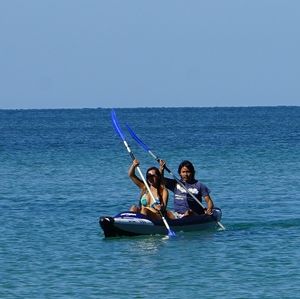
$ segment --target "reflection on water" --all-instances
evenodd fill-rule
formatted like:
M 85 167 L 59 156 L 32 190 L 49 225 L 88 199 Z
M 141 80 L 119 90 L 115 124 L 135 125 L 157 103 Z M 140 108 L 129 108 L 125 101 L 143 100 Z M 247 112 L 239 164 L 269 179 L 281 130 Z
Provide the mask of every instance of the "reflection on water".
M 167 245 L 167 241 L 168 243 L 172 239 L 167 236 L 162 236 L 158 235 L 160 236 L 143 236 L 134 238 L 133 243 L 134 241 L 134 246 L 130 246 L 130 251 L 135 253 L 137 254 L 141 254 L 145 253 L 145 252 L 154 254 L 158 253 L 161 249 Z

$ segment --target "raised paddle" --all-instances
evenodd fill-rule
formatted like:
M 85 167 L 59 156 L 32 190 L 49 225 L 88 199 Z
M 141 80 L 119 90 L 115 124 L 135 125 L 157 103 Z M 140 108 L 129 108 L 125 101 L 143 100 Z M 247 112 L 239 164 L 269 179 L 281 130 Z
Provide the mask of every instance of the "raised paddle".
M 149 147 L 141 140 L 129 126 L 130 125 L 126 124 L 128 130 L 133 139 L 146 151 L 147 151 L 159 164 L 161 159 L 153 153 Z M 171 174 L 172 176 L 180 186 L 184 188 L 195 201 L 204 209 L 206 209 L 205 208 L 198 198 L 196 198 L 194 194 L 189 190 L 186 187 L 171 171 L 166 165 L 164 168 L 167 172 Z M 217 223 L 224 231 L 225 229 L 225 228 L 218 220 Z
M 135 157 L 128 144 L 126 141 L 125 137 L 120 127 L 117 119 L 116 114 L 114 110 L 112 110 L 111 115 L 113 125 L 115 130 L 123 141 L 124 144 L 128 152 L 132 159 L 133 160 L 135 160 Z M 156 202 L 155 198 L 146 180 L 145 179 L 139 166 L 137 166 L 137 168 L 138 172 L 144 183 L 150 195 L 153 202 L 154 203 Z M 164 224 L 165 225 L 168 232 L 168 236 L 170 237 L 174 237 L 176 236 L 175 232 L 171 230 L 166 220 L 161 211 L 159 211 L 159 212 Z

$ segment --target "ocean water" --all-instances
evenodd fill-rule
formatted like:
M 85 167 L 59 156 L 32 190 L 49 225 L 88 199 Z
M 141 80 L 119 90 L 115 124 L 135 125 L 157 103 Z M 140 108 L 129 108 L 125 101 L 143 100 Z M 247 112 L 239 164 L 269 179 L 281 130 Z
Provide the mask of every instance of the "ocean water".
M 115 109 L 128 141 L 144 172 L 149 166 L 156 165 L 156 161 L 134 142 L 126 132 L 125 123 L 129 124 L 148 146 L 161 158 L 166 160 L 170 169 L 176 174 L 178 165 L 184 158 L 194 162 L 197 177 L 211 189 L 214 203 L 223 210 L 222 224 L 226 227 L 225 231 L 182 233 L 171 239 L 160 236 L 129 237 L 105 239 L 98 222 L 100 216 L 117 214 L 136 202 L 139 192 L 126 175 L 131 160 L 121 140 L 112 128 L 109 109 L 39 110 L 0 110 L 0 298 L 169 298 L 300 298 L 300 107 L 251 107 L 247 108 L 169 108 Z

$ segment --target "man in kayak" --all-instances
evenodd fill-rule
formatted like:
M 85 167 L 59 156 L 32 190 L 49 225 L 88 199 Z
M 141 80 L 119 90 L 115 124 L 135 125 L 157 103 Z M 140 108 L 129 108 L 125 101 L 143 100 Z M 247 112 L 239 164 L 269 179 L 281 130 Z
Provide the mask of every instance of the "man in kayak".
M 206 214 L 211 215 L 214 205 L 212 200 L 210 196 L 210 191 L 206 185 L 195 179 L 195 170 L 193 165 L 190 161 L 184 160 L 186 161 L 181 162 L 178 168 L 178 173 L 180 176 L 180 181 L 164 177 L 164 168 L 166 167 L 166 163 L 164 160 L 160 160 L 160 171 L 164 179 L 165 184 L 166 188 L 174 193 L 174 218 L 180 218 L 186 216 L 193 215 Z M 203 197 L 206 203 L 207 207 L 205 210 L 189 193 L 189 192 L 193 194 L 201 203 Z

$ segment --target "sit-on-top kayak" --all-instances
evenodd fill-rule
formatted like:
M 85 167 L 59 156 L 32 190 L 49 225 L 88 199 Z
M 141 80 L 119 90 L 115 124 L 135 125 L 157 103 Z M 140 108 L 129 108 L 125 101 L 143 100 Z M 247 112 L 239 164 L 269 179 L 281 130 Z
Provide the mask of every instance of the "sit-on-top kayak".
M 125 211 L 127 212 L 122 212 L 113 217 L 109 216 L 104 216 L 100 217 L 99 223 L 104 232 L 105 237 L 129 236 L 148 235 L 154 235 L 158 234 L 162 235 L 166 235 L 167 231 L 166 227 L 162 221 L 154 221 L 142 214 Z M 169 219 L 167 221 L 172 230 L 176 232 L 200 231 L 218 227 L 217 223 L 221 220 L 222 212 L 220 208 L 214 208 L 212 215 L 206 215 L 206 214 L 194 216 L 188 216 L 173 220 Z

